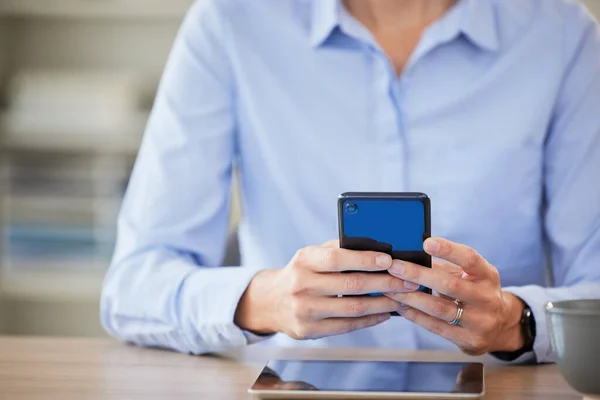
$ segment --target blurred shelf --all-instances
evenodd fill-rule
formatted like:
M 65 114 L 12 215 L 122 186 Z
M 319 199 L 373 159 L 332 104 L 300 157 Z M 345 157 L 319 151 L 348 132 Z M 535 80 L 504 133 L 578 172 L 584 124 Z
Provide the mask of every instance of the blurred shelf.
M 70 267 L 74 268 L 87 269 L 88 271 L 68 270 L 70 263 L 75 263 L 74 261 L 46 262 L 28 262 L 24 271 L 11 271 L 0 276 L 0 298 L 52 301 L 65 300 L 90 301 L 97 301 L 100 295 L 104 273 L 99 271 L 101 266 L 105 268 L 101 271 L 106 271 L 106 263 L 97 263 L 81 268 L 80 262 Z M 16 269 L 21 268 L 13 261 L 10 269 Z M 53 268 L 52 263 L 60 264 L 55 266 L 56 270 L 47 271 Z
M 28 134 L 12 135 L 3 137 L 0 141 L 2 147 L 14 150 L 28 150 L 45 151 L 68 152 L 115 153 L 135 154 L 138 150 L 141 142 L 141 138 L 133 136 L 125 136 L 116 138 L 99 135 L 48 135 L 44 134 L 26 133 Z
M 133 116 L 118 127 L 108 132 L 105 128 L 95 127 L 55 127 L 49 126 L 42 132 L 37 129 L 12 125 L 6 113 L 0 121 L 0 145 L 6 149 L 47 151 L 72 152 L 117 153 L 134 154 L 138 151 L 147 119 L 149 113 L 140 113 L 139 115 Z
M 58 212 L 63 211 L 73 213 L 83 213 L 88 212 L 93 209 L 108 209 L 119 210 L 122 199 L 119 197 L 100 197 L 92 198 L 49 195 L 38 196 L 32 195 L 11 195 L 9 196 L 3 196 L 3 205 L 18 212 L 26 212 L 32 209 L 44 210 L 46 212 Z
M 112 181 L 120 179 L 127 176 L 129 171 L 124 172 L 119 166 L 111 165 L 102 165 L 101 171 L 91 162 L 87 164 L 81 163 L 73 163 L 68 167 L 60 164 L 60 161 L 52 163 L 48 162 L 44 163 L 39 162 L 41 157 L 39 153 L 34 152 L 35 159 L 28 153 L 18 153 L 18 157 L 11 159 L 11 173 L 14 176 L 10 179 L 17 180 L 42 179 L 48 183 L 53 183 L 57 180 L 81 181 L 90 180 Z M 46 158 L 54 162 L 56 156 Z M 86 161 L 91 160 L 86 157 Z M 32 163 L 37 162 L 37 164 Z
M 58 18 L 135 19 L 181 19 L 194 1 L 191 0 L 72 0 L 0 0 L 0 16 L 17 17 Z

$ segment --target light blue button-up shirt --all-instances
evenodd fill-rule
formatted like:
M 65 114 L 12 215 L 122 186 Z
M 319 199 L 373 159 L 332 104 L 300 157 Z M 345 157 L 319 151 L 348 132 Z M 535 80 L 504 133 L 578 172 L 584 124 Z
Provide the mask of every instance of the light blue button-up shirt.
M 336 196 L 345 191 L 420 191 L 432 198 L 432 233 L 473 247 L 499 269 L 504 287 L 524 299 L 533 309 L 538 328 L 534 351 L 538 361 L 552 361 L 543 308 L 549 300 L 600 296 L 600 29 L 581 5 L 565 0 L 461 0 L 443 18 L 427 28 L 400 78 L 369 32 L 335 0 L 200 0 L 188 13 L 167 65 L 119 219 L 118 245 L 102 294 L 102 321 L 108 332 L 125 341 L 200 354 L 263 340 L 239 329 L 232 321 L 238 301 L 257 270 L 284 267 L 299 248 L 337 238 Z M 284 346 L 348 346 L 455 349 L 450 343 L 401 318 L 393 318 L 379 326 L 339 336 L 300 342 L 278 333 L 262 343 Z M 239 230 L 243 266 L 220 267 L 227 235 L 231 174 L 235 165 L 240 171 L 244 218 Z

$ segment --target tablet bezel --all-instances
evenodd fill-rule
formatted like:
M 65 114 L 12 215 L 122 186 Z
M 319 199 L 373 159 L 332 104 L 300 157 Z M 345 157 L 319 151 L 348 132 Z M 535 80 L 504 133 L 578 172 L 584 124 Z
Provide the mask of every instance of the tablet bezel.
M 334 392 L 320 391 L 290 391 L 268 390 L 270 391 L 248 389 L 248 393 L 261 399 L 321 399 L 325 400 L 330 399 L 358 400 L 371 399 L 404 399 L 408 398 L 413 399 L 481 399 L 485 394 L 485 386 L 480 394 L 459 393 L 440 393 L 418 392 L 350 392 L 338 391 Z

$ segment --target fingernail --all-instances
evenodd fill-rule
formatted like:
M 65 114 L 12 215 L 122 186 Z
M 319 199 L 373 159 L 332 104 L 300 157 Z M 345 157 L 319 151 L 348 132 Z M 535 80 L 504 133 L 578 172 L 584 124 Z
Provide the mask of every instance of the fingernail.
M 401 315 L 404 315 L 405 313 L 409 308 L 408 306 L 402 306 L 398 308 L 397 313 Z
M 395 275 L 403 275 L 405 270 L 405 266 L 403 262 L 399 260 L 393 260 L 392 266 L 391 267 L 389 271 Z
M 379 322 L 383 322 L 389 319 L 391 315 L 389 314 L 380 314 L 378 318 Z
M 376 256 L 376 262 L 377 266 L 384 268 L 389 268 L 392 264 L 392 260 L 391 256 L 384 254 Z
M 424 250 L 431 254 L 434 254 L 438 252 L 440 248 L 440 244 L 437 240 L 429 238 L 425 241 L 424 246 Z
M 415 290 L 419 289 L 420 285 L 412 282 L 405 281 L 404 284 L 405 289 L 410 290 Z

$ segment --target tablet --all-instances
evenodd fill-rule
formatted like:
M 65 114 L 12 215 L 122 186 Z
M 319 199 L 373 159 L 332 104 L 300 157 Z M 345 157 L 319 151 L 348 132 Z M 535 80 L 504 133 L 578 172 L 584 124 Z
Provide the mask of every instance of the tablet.
M 297 360 L 273 360 L 267 364 L 249 391 L 255 398 L 268 399 L 394 399 L 418 398 L 423 399 L 473 398 L 481 398 L 484 393 L 484 371 L 482 363 L 397 362 L 377 361 L 319 361 Z

